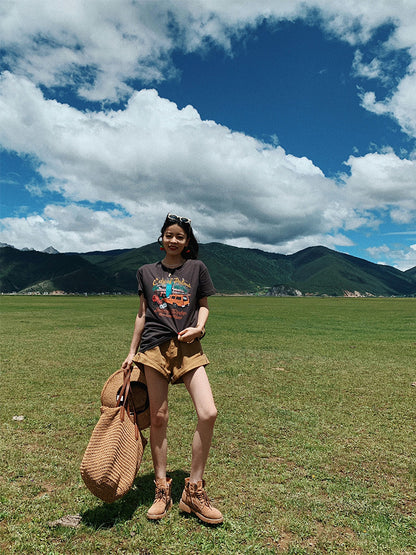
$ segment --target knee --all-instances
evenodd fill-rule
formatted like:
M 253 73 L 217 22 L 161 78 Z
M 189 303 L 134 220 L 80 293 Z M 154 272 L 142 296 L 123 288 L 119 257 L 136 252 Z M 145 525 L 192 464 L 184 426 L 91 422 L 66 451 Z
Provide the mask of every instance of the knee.
M 152 412 L 152 410 L 150 414 L 151 426 L 154 428 L 162 428 L 167 426 L 169 417 L 168 410 L 160 409 L 158 411 Z
M 208 425 L 214 426 L 217 416 L 217 410 L 215 406 L 212 407 L 203 411 L 198 415 L 199 421 Z

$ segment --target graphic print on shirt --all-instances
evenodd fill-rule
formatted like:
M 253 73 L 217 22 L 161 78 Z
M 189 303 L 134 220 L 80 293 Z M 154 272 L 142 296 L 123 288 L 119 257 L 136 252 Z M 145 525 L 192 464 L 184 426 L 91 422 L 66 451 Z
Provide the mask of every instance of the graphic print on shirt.
M 182 318 L 186 312 L 182 311 L 190 305 L 190 299 L 191 285 L 183 279 L 170 277 L 168 278 L 155 278 L 152 285 L 152 302 L 157 305 L 155 308 L 155 312 L 165 317 L 170 316 Z

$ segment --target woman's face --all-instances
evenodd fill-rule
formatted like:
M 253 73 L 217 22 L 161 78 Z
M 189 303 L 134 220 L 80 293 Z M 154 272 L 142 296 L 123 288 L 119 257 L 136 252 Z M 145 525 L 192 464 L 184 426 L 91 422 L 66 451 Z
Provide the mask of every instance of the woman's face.
M 162 240 L 163 247 L 165 248 L 166 253 L 173 256 L 177 256 L 181 255 L 182 251 L 188 246 L 189 242 L 188 236 L 184 230 L 177 224 L 174 224 L 168 227 L 167 227 L 163 235 Z

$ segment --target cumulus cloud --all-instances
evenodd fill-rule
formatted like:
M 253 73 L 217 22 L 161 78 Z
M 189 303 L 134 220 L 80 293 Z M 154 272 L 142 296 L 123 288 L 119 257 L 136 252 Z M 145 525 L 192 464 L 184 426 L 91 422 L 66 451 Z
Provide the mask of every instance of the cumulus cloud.
M 41 214 L 18 218 L 4 218 L 1 222 L 3 229 L 0 236 L 8 238 L 8 243 L 13 245 L 17 248 L 31 247 L 41 251 L 51 245 L 61 252 L 73 251 L 78 252 L 84 252 L 94 250 L 106 250 L 120 248 L 126 248 L 126 239 L 128 243 L 127 246 L 134 247 L 155 240 L 131 218 L 116 210 L 104 211 L 70 204 L 66 206 L 47 205 Z
M 388 115 L 396 119 L 402 130 L 412 137 L 416 137 L 416 59 L 411 65 L 407 73 L 400 82 L 396 90 L 387 98 L 383 100 L 377 100 L 375 93 L 371 91 L 367 92 L 362 95 L 362 104 L 364 108 L 379 115 Z
M 45 187 L 58 192 L 71 201 L 80 201 L 116 203 L 131 215 L 137 215 L 146 207 L 154 211 L 154 206 L 186 207 L 190 213 L 203 212 L 205 236 L 211 239 L 233 239 L 250 238 L 252 242 L 284 243 L 297 237 L 331 233 L 340 222 L 338 212 L 329 210 L 332 200 L 336 201 L 338 188 L 310 160 L 286 154 L 281 146 L 274 147 L 210 121 L 203 121 L 196 110 L 189 105 L 180 111 L 175 104 L 161 97 L 153 89 L 134 93 L 124 110 L 83 113 L 72 107 L 45 99 L 40 91 L 27 79 L 7 74 L 2 77 L 0 100 L 0 140 L 7 148 L 32 157 L 38 161 L 38 170 L 44 179 Z M 324 203 L 328 210 L 322 213 Z
M 367 250 L 371 257 L 379 261 L 378 263 L 386 265 L 391 265 L 403 271 L 416 266 L 416 244 L 410 245 L 410 247 L 405 249 L 403 248 L 393 248 L 385 244 L 378 247 L 369 247 Z
M 0 100 L 0 140 L 7 148 L 35 158 L 46 189 L 59 192 L 72 203 L 86 201 L 93 203 L 100 201 L 118 205 L 123 211 L 106 214 L 81 207 L 77 211 L 74 205 L 65 208 L 49 206 L 39 218 L 29 217 L 20 225 L 20 220 L 10 219 L 4 222 L 3 237 L 12 235 L 18 244 L 17 233 L 25 236 L 24 230 L 44 228 L 50 241 L 61 245 L 64 235 L 72 250 L 107 247 L 134 246 L 144 239 L 153 240 L 160 224 L 154 220 L 157 206 L 159 220 L 170 210 L 187 210 L 190 217 L 203 219 L 202 241 L 219 240 L 242 246 L 249 246 L 286 252 L 312 244 L 349 246 L 351 242 L 340 230 L 350 230 L 376 223 L 370 209 L 390 210 L 391 218 L 398 222 L 408 220 L 416 209 L 414 190 L 416 162 L 399 158 L 392 151 L 349 158 L 350 175 L 344 177 L 343 188 L 327 178 L 310 160 L 287 154 L 281 146 L 274 147 L 210 121 L 203 121 L 196 110 L 189 106 L 180 111 L 174 103 L 160 97 L 155 90 L 143 90 L 134 94 L 124 110 L 85 113 L 52 100 L 45 100 L 41 92 L 27 79 L 7 74 L 2 77 Z M 139 236 L 132 222 L 151 222 L 151 232 Z M 98 223 L 106 230 L 100 239 Z M 94 224 L 90 227 L 86 223 L 89 217 Z
M 370 153 L 362 157 L 351 156 L 346 163 L 350 168 L 350 175 L 344 177 L 346 189 L 346 198 L 350 199 L 359 210 L 386 210 L 390 212 L 391 219 L 399 223 L 408 223 L 416 214 L 416 193 L 415 189 L 416 177 L 416 160 L 402 159 L 389 149 L 386 153 Z
M 135 76 L 145 81 L 159 81 L 166 76 L 168 54 L 174 46 L 168 32 L 169 12 L 163 2 L 151 3 L 137 3 L 130 0 L 120 0 L 103 4 L 100 0 L 72 0 L 68 2 L 57 1 L 52 3 L 47 0 L 21 0 L 2 2 L 0 9 L 0 45 L 8 49 L 4 61 L 14 73 L 28 77 L 35 83 L 51 87 L 72 85 L 81 95 L 91 100 L 114 100 L 131 92 L 131 88 L 126 82 Z

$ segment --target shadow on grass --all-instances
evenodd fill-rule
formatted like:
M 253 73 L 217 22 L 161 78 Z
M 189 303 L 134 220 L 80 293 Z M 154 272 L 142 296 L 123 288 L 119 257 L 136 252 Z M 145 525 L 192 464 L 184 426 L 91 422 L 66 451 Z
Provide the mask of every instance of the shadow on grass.
M 217 523 L 209 523 L 205 522 L 200 519 L 193 513 L 190 514 L 183 512 L 182 515 L 185 519 L 195 520 L 199 525 L 204 527 L 207 528 L 213 529 L 218 528 L 223 526 L 223 522 Z
M 93 509 L 90 509 L 81 514 L 83 524 L 94 529 L 112 528 L 115 524 L 127 521 L 131 519 L 134 513 L 139 507 L 143 507 L 146 512 L 152 503 L 154 499 L 155 490 L 153 473 L 137 477 L 131 490 L 121 499 L 111 504 L 103 503 Z M 189 475 L 182 470 L 178 470 L 168 474 L 172 479 L 172 496 L 174 503 L 178 502 L 181 496 L 184 485 L 184 479 Z

